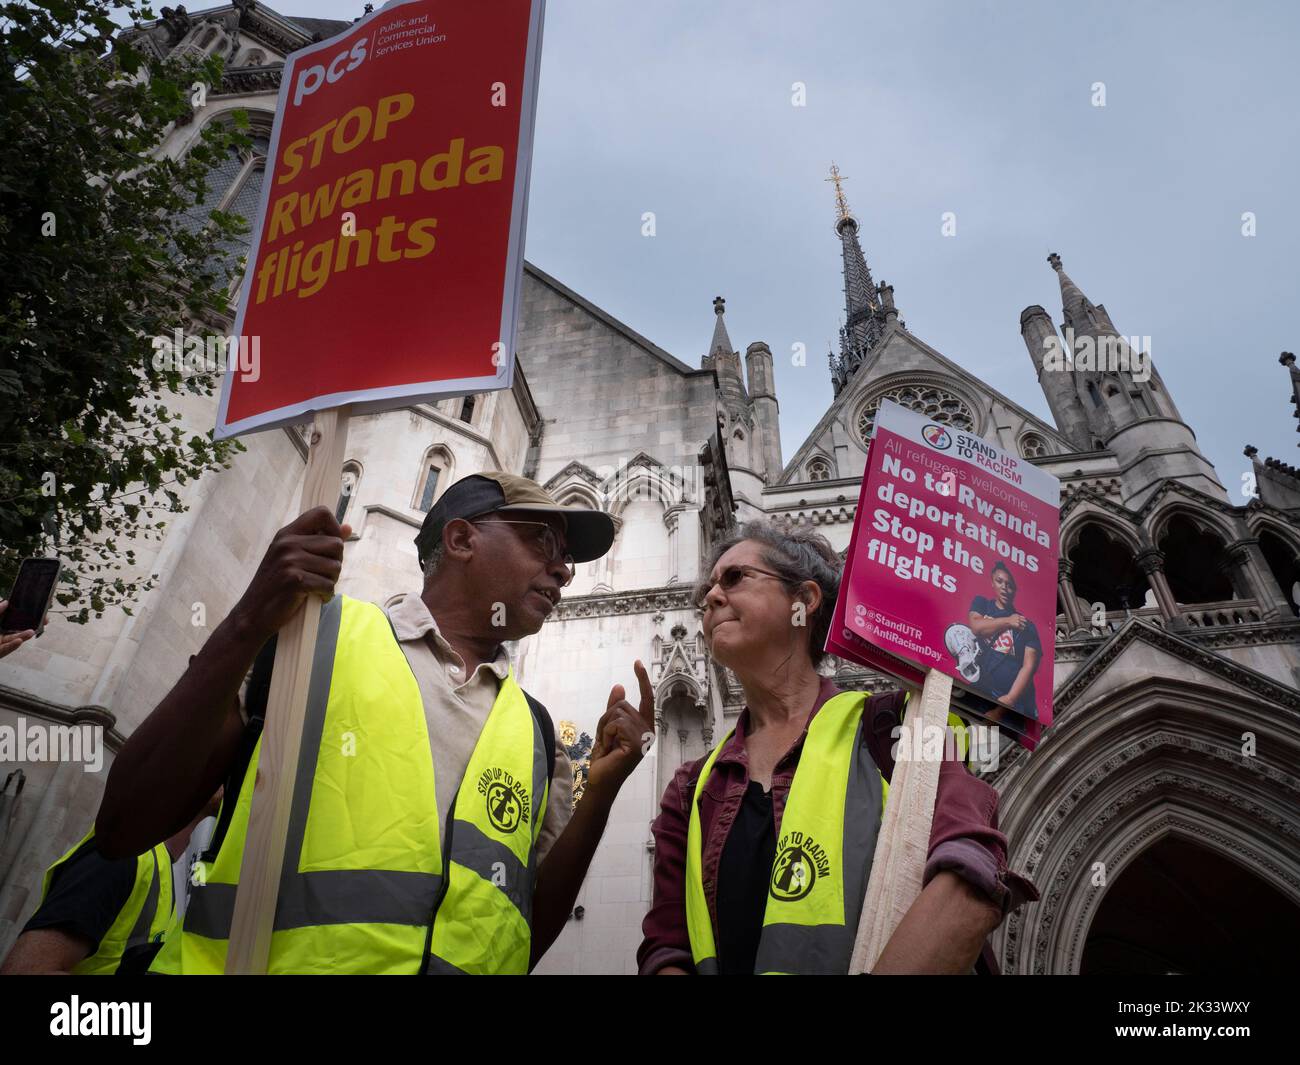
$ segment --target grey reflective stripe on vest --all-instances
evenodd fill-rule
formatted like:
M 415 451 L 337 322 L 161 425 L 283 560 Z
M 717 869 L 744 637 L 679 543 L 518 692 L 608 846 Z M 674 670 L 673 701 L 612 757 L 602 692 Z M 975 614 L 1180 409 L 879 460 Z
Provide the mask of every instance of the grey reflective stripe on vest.
M 320 626 L 311 671 L 304 729 L 297 767 L 273 931 L 313 926 L 375 923 L 426 926 L 442 881 L 441 874 L 386 870 L 325 870 L 302 872 L 297 871 L 306 828 L 317 759 L 323 735 L 342 609 L 342 596 L 336 595 L 321 609 Z M 187 931 L 214 939 L 229 939 L 237 885 L 209 883 L 193 890 L 183 923 Z
M 150 850 L 150 857 L 153 865 L 150 883 L 144 903 L 125 944 L 125 950 L 148 942 L 150 929 L 156 916 L 160 890 L 160 874 L 156 850 Z
M 716 957 L 707 957 L 695 963 L 697 975 L 718 975 L 718 965 Z
M 847 973 L 870 872 L 883 809 L 880 772 L 869 752 L 863 732 L 866 716 L 864 712 L 858 724 L 854 739 L 855 757 L 851 763 L 845 801 L 842 854 L 845 921 L 844 925 L 819 925 L 771 924 L 763 927 L 755 964 L 756 973 L 779 972 L 804 975 Z
M 524 916 L 531 930 L 531 900 L 532 888 L 536 881 L 539 849 L 535 841 L 540 838 L 541 823 L 545 820 L 547 802 L 543 802 L 544 797 L 549 800 L 547 789 L 549 785 L 547 752 L 543 748 L 544 739 L 537 721 L 530 712 L 534 738 L 533 749 L 533 785 L 532 789 L 533 803 L 532 808 L 535 812 L 535 832 L 534 841 L 530 848 L 528 866 L 528 883 L 529 907 Z
M 274 926 L 275 930 L 344 923 L 380 923 L 423 926 L 428 921 L 433 895 L 441 881 L 440 875 L 386 870 L 324 870 L 298 874 L 282 882 Z M 188 932 L 215 939 L 229 938 L 237 885 L 210 883 L 194 887 L 185 916 L 185 928 Z
M 428 955 L 425 973 L 427 975 L 471 975 L 464 970 L 445 960 L 435 955 Z
M 475 824 L 457 819 L 454 830 L 452 857 L 459 865 L 476 873 L 499 888 L 519 911 L 525 921 L 531 925 L 531 870 L 520 862 L 516 854 L 500 841 L 489 838 Z

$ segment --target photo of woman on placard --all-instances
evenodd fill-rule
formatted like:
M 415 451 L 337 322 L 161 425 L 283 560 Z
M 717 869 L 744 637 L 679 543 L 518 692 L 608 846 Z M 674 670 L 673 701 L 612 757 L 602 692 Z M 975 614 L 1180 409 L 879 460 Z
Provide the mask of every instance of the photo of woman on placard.
M 1032 720 L 1037 720 L 1034 675 L 1042 655 L 1041 643 L 1035 624 L 1015 609 L 1016 581 L 1009 568 L 1002 560 L 993 563 L 991 575 L 993 597 L 976 596 L 971 603 L 968 624 L 981 646 L 975 663 L 979 666 L 979 680 L 975 686 L 1005 706 Z

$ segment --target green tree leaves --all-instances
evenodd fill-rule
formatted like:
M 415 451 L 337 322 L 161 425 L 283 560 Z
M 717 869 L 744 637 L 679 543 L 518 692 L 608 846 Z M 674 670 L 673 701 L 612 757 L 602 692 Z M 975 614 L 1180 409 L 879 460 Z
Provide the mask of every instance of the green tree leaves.
M 119 34 L 113 11 L 139 25 L 156 17 L 143 3 L 72 2 L 0 3 L 0 595 L 7 589 L 23 556 L 57 553 L 64 561 L 64 581 L 56 597 L 71 620 L 83 622 L 116 605 L 125 610 L 153 581 L 119 545 L 135 538 L 160 538 L 166 516 L 184 510 L 183 486 L 229 461 L 240 445 L 189 432 L 180 423 L 177 396 L 212 393 L 217 375 L 184 375 L 176 366 L 154 366 L 151 338 L 175 331 L 222 333 L 229 331 L 228 285 L 240 266 L 228 248 L 246 227 L 237 216 L 214 211 L 207 174 L 249 144 L 242 113 L 228 123 L 211 122 L 180 160 L 161 155 L 166 136 L 192 122 L 191 92 L 195 81 L 219 88 L 222 62 L 209 56 L 159 57 L 141 34 Z

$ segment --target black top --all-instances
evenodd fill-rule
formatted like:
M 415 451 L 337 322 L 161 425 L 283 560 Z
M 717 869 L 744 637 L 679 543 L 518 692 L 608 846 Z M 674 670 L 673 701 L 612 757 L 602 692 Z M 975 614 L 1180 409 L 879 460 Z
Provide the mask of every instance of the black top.
M 137 858 L 110 861 L 101 856 L 92 837 L 88 840 L 66 861 L 55 870 L 47 897 L 24 927 L 23 932 L 44 929 L 58 929 L 84 938 L 92 945 L 87 957 L 97 952 L 100 943 L 130 897 L 136 878 Z M 133 952 L 130 958 L 124 956 L 121 972 L 146 969 L 160 944 L 148 944 L 145 957 Z
M 1025 649 L 1032 648 L 1037 650 L 1041 660 L 1042 646 L 1035 624 L 1028 620 L 1025 628 L 1019 631 L 1012 629 L 1004 630 L 992 639 L 981 639 L 977 663 L 980 669 L 980 678 L 975 687 L 998 698 L 1010 691 L 1024 663 Z M 995 600 L 976 595 L 970 607 L 971 612 L 992 618 L 1003 618 L 1019 613 L 1014 606 L 999 608 Z M 1032 678 L 1016 703 L 1015 710 L 1031 718 L 1037 718 L 1035 687 Z
M 720 859 L 716 900 L 719 940 L 717 945 L 719 973 L 725 975 L 753 975 L 776 851 L 774 813 L 771 793 L 764 791 L 758 782 L 751 780 L 728 836 Z

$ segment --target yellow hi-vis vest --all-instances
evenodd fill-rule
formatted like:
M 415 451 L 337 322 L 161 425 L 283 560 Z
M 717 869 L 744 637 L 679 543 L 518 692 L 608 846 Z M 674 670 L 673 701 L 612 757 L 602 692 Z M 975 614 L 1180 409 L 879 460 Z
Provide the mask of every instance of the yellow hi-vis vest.
M 337 594 L 322 610 L 267 969 L 268 973 L 469 974 L 526 974 L 531 948 L 531 901 L 536 872 L 537 840 L 548 800 L 547 760 L 539 728 L 512 671 L 504 681 L 473 751 L 443 831 L 437 806 L 430 738 L 417 682 L 381 608 Z M 260 739 L 243 779 L 230 825 L 213 862 L 199 863 L 179 933 L 169 936 L 151 972 L 223 973 L 261 743 Z
M 888 788 L 868 748 L 863 730 L 864 707 L 870 693 L 854 692 L 837 695 L 822 706 L 809 726 L 782 818 L 756 961 L 757 974 L 847 974 Z M 717 755 L 730 737 L 729 732 L 703 765 L 692 800 L 687 842 L 686 901 L 688 931 L 695 968 L 700 975 L 718 974 L 717 951 L 702 878 L 702 837 L 699 803 Z
M 95 952 L 74 966 L 72 973 L 83 975 L 116 974 L 126 950 L 152 942 L 166 931 L 171 920 L 174 900 L 172 885 L 172 862 L 165 845 L 160 843 L 135 859 L 135 879 L 129 896 L 100 942 Z M 75 846 L 48 868 L 43 879 L 41 903 L 47 898 L 57 869 L 88 844 L 94 834 L 93 827 Z

